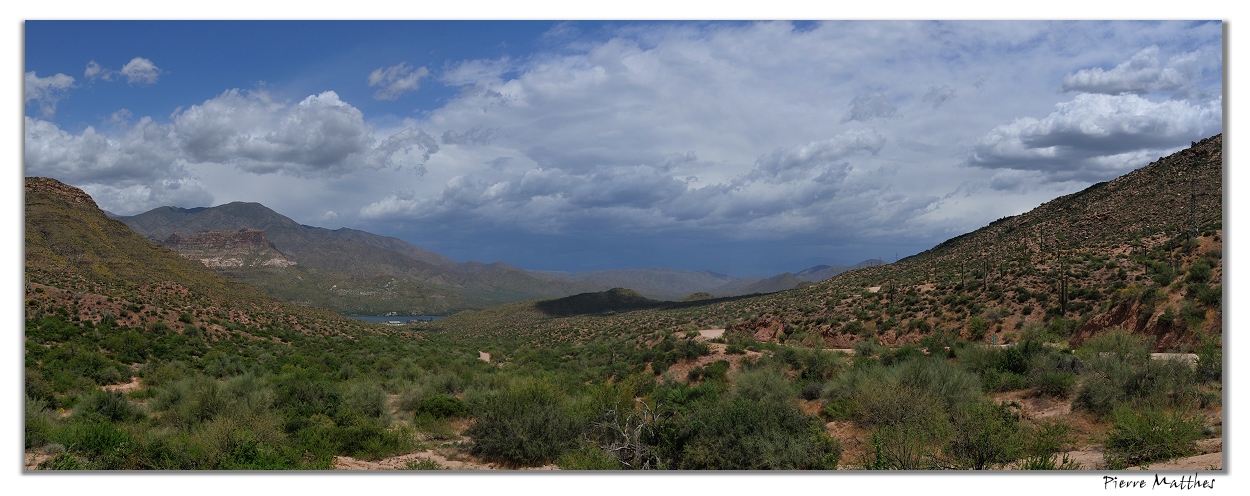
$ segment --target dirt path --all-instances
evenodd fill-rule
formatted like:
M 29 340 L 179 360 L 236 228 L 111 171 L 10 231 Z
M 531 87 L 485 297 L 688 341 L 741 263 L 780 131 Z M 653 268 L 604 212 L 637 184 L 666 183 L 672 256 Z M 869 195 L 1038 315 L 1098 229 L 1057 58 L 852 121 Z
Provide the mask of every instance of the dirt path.
M 451 459 L 433 450 L 425 450 L 417 452 L 395 456 L 376 461 L 366 461 L 344 456 L 335 456 L 334 461 L 334 470 L 403 470 L 411 463 L 418 463 L 426 460 L 430 460 L 436 463 L 445 470 L 506 470 L 494 463 L 481 463 Z M 546 465 L 541 467 L 526 467 L 518 470 L 560 470 L 556 465 Z
M 709 340 L 717 338 L 723 337 L 725 329 L 707 329 L 698 331 L 700 340 Z

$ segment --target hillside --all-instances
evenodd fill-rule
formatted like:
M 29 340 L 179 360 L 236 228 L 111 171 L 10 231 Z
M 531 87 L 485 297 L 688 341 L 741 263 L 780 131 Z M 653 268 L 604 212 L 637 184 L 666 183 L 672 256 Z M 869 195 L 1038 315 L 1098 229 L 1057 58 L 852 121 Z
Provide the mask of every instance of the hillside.
M 181 332 L 190 325 L 209 334 L 229 334 L 229 321 L 245 325 L 282 323 L 300 331 L 353 332 L 370 327 L 319 309 L 302 308 L 275 300 L 248 285 L 219 275 L 198 262 L 187 260 L 168 248 L 151 243 L 118 221 L 107 217 L 87 194 L 78 189 L 48 178 L 25 178 L 25 276 L 27 316 L 58 313 L 74 320 L 97 323 L 107 320 L 115 324 L 141 328 L 156 326 Z

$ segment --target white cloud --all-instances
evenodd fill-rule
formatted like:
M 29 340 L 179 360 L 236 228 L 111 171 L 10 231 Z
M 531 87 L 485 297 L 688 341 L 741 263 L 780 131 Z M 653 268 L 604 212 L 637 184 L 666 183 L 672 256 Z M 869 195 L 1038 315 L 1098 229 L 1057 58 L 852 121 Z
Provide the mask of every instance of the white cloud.
M 1009 124 L 1000 125 L 981 138 L 965 162 L 974 167 L 1038 171 L 1062 180 L 1077 178 L 1093 181 L 1104 180 L 1127 171 L 1131 167 L 1145 165 L 1138 159 L 1160 155 L 1187 145 L 1191 140 L 1216 134 L 1222 130 L 1222 111 L 1220 100 L 1204 103 L 1173 100 L 1155 102 L 1134 94 L 1107 95 L 1099 94 L 1081 94 L 1070 101 L 1057 104 L 1055 112 L 1041 119 L 1021 118 Z
M 84 77 L 93 80 L 98 77 L 108 80 L 110 73 L 96 62 L 93 60 L 89 62 L 84 71 Z
M 175 114 L 173 125 L 180 145 L 191 161 L 229 164 L 249 172 L 260 174 L 278 172 L 299 176 L 335 176 L 362 169 L 399 168 L 421 171 L 429 155 L 438 151 L 438 144 L 420 129 L 406 128 L 380 138 L 371 125 L 366 124 L 360 110 L 344 102 L 332 91 L 310 96 L 293 106 L 274 101 L 267 92 L 230 90 L 215 98 Z
M 43 115 L 48 116 L 55 114 L 58 102 L 65 97 L 75 80 L 73 77 L 59 73 L 52 76 L 41 78 L 37 76 L 35 71 L 24 73 L 24 100 L 29 101 L 33 100 L 37 102 Z
M 52 122 L 26 117 L 24 157 L 27 174 L 53 177 L 85 188 L 89 186 L 112 200 L 98 201 L 105 208 L 119 213 L 132 212 L 136 206 L 157 207 L 150 202 L 171 200 L 184 194 L 187 201 L 213 198 L 190 170 L 194 168 L 230 166 L 254 174 L 280 173 L 293 177 L 332 178 L 364 170 L 399 170 L 422 173 L 427 159 L 440 148 L 434 139 L 419 129 L 410 127 L 381 131 L 365 123 L 359 110 L 340 100 L 333 91 L 310 96 L 293 106 L 273 100 L 265 91 L 245 92 L 232 89 L 219 96 L 175 113 L 170 124 L 159 124 L 146 116 L 129 125 L 131 113 L 125 109 L 115 112 L 109 121 L 120 129 L 116 134 L 103 134 L 91 126 L 76 134 L 62 130 Z
M 152 84 L 156 82 L 158 78 L 163 71 L 156 67 L 154 63 L 147 59 L 139 57 L 135 57 L 121 68 L 120 74 L 126 77 L 128 83 L 134 84 L 135 83 Z
M 380 86 L 381 88 L 374 93 L 373 98 L 377 100 L 396 100 L 402 94 L 415 91 L 420 88 L 420 80 L 429 75 L 429 70 L 423 66 L 413 71 L 413 66 L 405 62 L 385 69 L 376 69 L 369 75 L 368 82 L 370 87 Z
M 1156 45 L 1151 45 L 1138 52 L 1129 59 L 1108 70 L 1096 67 L 1078 71 L 1065 77 L 1061 89 L 1065 91 L 1073 91 L 1110 94 L 1127 93 L 1144 93 L 1152 91 L 1176 91 L 1194 83 L 1211 61 L 1201 50 L 1179 54 L 1171 59 L 1166 65 L 1159 63 L 1160 48 Z

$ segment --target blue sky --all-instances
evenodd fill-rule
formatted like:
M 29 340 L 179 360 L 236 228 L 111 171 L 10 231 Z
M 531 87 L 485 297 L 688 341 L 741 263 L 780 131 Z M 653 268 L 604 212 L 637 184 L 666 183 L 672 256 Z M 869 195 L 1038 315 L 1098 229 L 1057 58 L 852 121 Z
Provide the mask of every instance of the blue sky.
M 208 206 L 234 201 L 257 201 L 304 224 L 361 229 L 406 240 L 457 260 L 504 261 L 529 269 L 562 270 L 663 267 L 762 276 L 827 264 L 909 255 L 999 218 L 1127 172 L 1223 130 L 1223 38 L 1220 22 L 868 22 L 627 22 L 623 21 L 207 22 L 27 21 L 24 27 L 24 174 L 51 176 L 83 188 L 107 210 L 132 215 L 161 205 Z

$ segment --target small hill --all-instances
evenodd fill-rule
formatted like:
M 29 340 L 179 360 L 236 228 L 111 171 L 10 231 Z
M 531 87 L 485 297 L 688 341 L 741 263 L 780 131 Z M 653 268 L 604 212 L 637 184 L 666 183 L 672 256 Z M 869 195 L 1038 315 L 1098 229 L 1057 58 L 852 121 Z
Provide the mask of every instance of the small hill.
M 534 306 L 545 314 L 555 316 L 561 316 L 595 314 L 604 314 L 664 306 L 669 303 L 647 298 L 633 290 L 621 288 L 614 288 L 604 292 L 585 293 L 558 299 L 537 302 Z

